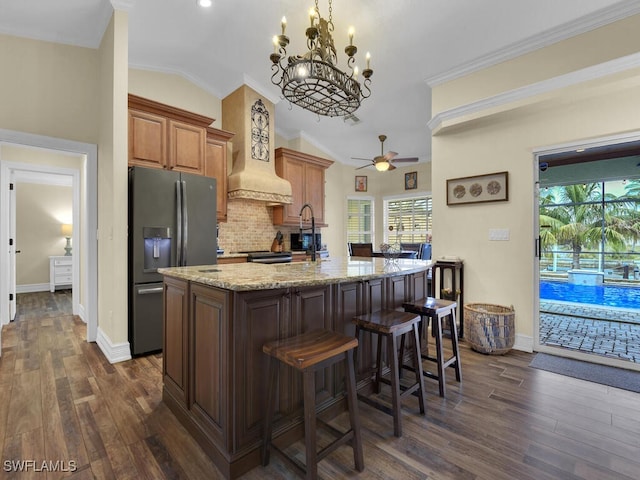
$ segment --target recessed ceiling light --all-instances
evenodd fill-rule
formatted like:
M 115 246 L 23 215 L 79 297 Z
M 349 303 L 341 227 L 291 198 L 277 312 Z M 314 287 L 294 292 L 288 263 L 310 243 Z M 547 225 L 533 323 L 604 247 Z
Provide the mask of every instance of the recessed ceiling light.
M 212 5 L 212 0 L 197 0 L 197 4 L 202 7 L 211 7 Z

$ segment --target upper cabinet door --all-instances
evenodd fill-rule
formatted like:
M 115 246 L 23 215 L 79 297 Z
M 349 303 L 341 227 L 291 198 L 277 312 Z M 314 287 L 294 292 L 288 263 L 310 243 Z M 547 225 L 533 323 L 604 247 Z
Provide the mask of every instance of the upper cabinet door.
M 305 203 L 308 203 L 313 206 L 315 222 L 320 225 L 325 225 L 325 219 L 324 215 L 325 205 L 325 169 L 327 168 L 309 162 L 305 167 Z
M 129 94 L 129 165 L 135 165 L 159 168 L 200 175 L 206 175 L 207 137 L 212 132 L 215 138 L 225 144 L 234 134 L 209 127 L 214 119 L 134 95 Z
M 230 145 L 229 141 L 234 134 L 209 127 L 207 130 L 207 135 L 205 155 L 204 175 L 208 177 L 216 178 L 217 190 L 217 218 L 218 222 L 225 222 L 227 218 L 228 175 L 228 150 Z
M 205 128 L 196 126 L 181 122 L 169 120 L 169 129 L 170 133 L 169 140 L 170 149 L 169 154 L 169 168 L 177 171 L 196 174 L 203 175 L 204 171 L 206 133 Z
M 146 167 L 159 168 L 165 168 L 167 157 L 167 119 L 159 115 L 142 111 L 129 109 L 129 164 Z
M 278 206 L 274 207 L 274 224 L 276 220 L 276 216 L 280 217 L 279 222 L 283 224 L 299 224 L 299 213 L 305 202 L 305 196 L 304 189 L 305 181 L 304 177 L 305 169 L 305 165 L 303 161 L 293 158 L 281 157 L 280 162 L 276 156 L 276 173 L 283 178 L 290 182 L 292 189 L 292 204 L 281 207 Z M 310 215 L 307 210 L 305 217 Z
M 321 227 L 327 226 L 324 219 L 325 205 L 325 170 L 334 162 L 319 157 L 283 148 L 277 148 L 275 158 L 276 173 L 291 183 L 293 200 L 293 204 L 273 207 L 273 222 L 277 225 L 299 225 L 301 208 L 306 202 L 312 206 L 316 226 Z M 306 208 L 303 214 L 303 222 L 310 222 L 310 212 Z

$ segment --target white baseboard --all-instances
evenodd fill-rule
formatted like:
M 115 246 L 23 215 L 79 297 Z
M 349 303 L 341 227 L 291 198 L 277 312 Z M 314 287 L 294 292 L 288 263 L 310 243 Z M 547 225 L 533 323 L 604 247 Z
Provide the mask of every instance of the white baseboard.
M 25 293 L 29 293 L 45 291 L 49 291 L 50 287 L 50 283 L 43 283 L 39 284 L 34 284 L 16 285 L 16 294 Z
M 123 342 L 115 345 L 99 326 L 96 342 L 107 359 L 112 364 L 132 359 L 129 342 Z
M 515 336 L 514 349 L 522 351 L 529 353 L 533 353 L 533 337 L 527 335 L 517 334 Z
M 83 305 L 81 303 L 79 304 L 78 305 L 78 312 L 76 313 L 85 324 L 87 323 L 86 318 L 86 313 Z

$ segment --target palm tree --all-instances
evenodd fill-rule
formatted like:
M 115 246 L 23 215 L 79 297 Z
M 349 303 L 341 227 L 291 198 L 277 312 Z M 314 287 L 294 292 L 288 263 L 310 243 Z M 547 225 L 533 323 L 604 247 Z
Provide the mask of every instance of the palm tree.
M 630 242 L 631 251 L 635 251 L 635 246 L 640 238 L 640 180 L 631 180 L 625 184 L 625 192 L 620 198 L 623 202 L 611 205 L 614 209 L 611 215 L 616 217 L 611 221 L 617 223 L 616 230 L 623 234 L 628 242 Z M 613 206 L 619 206 L 616 208 Z
M 625 234 L 629 230 L 614 210 L 603 211 L 601 182 L 560 186 L 552 189 L 541 197 L 540 214 L 540 224 L 543 228 L 541 235 L 542 245 L 546 247 L 557 244 L 569 246 L 572 252 L 572 269 L 580 269 L 580 256 L 583 248 L 597 248 L 601 245 L 606 244 L 615 250 L 622 250 L 626 247 Z

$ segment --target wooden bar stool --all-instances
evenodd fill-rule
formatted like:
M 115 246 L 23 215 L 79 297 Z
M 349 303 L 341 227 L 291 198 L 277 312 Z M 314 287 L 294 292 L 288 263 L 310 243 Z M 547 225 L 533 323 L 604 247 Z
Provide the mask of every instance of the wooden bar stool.
M 420 316 L 395 310 L 385 310 L 354 317 L 352 321 L 356 326 L 355 336 L 358 340 L 361 331 L 377 334 L 378 338 L 374 385 L 376 393 L 380 393 L 380 383 L 390 384 L 392 391 L 392 409 L 382 403 L 358 393 L 358 398 L 368 404 L 384 412 L 393 416 L 394 426 L 394 434 L 397 438 L 402 436 L 401 414 L 401 398 L 416 392 L 419 400 L 420 413 L 424 415 L 426 407 L 418 327 Z M 416 382 L 409 386 L 401 386 L 400 381 L 400 369 L 405 368 L 402 358 L 398 358 L 398 338 L 413 332 L 414 356 L 414 366 L 412 370 L 416 372 Z M 383 337 L 387 339 L 386 346 L 387 359 L 390 369 L 390 380 L 382 376 L 382 341 Z
M 357 410 L 355 374 L 352 350 L 358 346 L 358 339 L 327 330 L 316 330 L 293 337 L 268 343 L 263 346 L 263 352 L 269 356 L 268 375 L 268 396 L 264 427 L 264 440 L 262 454 L 262 461 L 265 466 L 269 464 L 270 447 L 277 451 L 300 473 L 308 479 L 317 479 L 317 463 L 340 446 L 349 441 L 353 449 L 355 466 L 358 471 L 364 470 L 364 463 L 359 419 Z M 273 426 L 272 422 L 275 405 L 279 369 L 277 360 L 303 373 L 304 407 L 304 421 L 306 460 L 305 464 L 289 456 L 271 442 Z M 346 432 L 342 432 L 316 418 L 316 403 L 315 372 L 343 360 L 346 362 L 345 375 L 345 383 L 351 428 Z M 338 438 L 318 452 L 316 442 L 316 420 L 320 421 Z
M 456 302 L 430 297 L 412 302 L 403 303 L 404 311 L 414 314 L 419 314 L 423 320 L 420 330 L 424 327 L 425 337 L 422 358 L 437 363 L 437 374 L 424 369 L 424 376 L 438 380 L 440 397 L 444 397 L 446 393 L 445 369 L 450 366 L 454 367 L 457 382 L 461 382 L 461 367 L 456 320 Z M 443 340 L 443 322 L 447 318 L 449 322 L 450 334 L 452 345 L 452 357 L 444 359 Z M 436 357 L 430 356 L 428 350 L 428 337 L 426 333 L 429 323 L 431 318 L 431 327 L 434 334 L 436 346 Z

